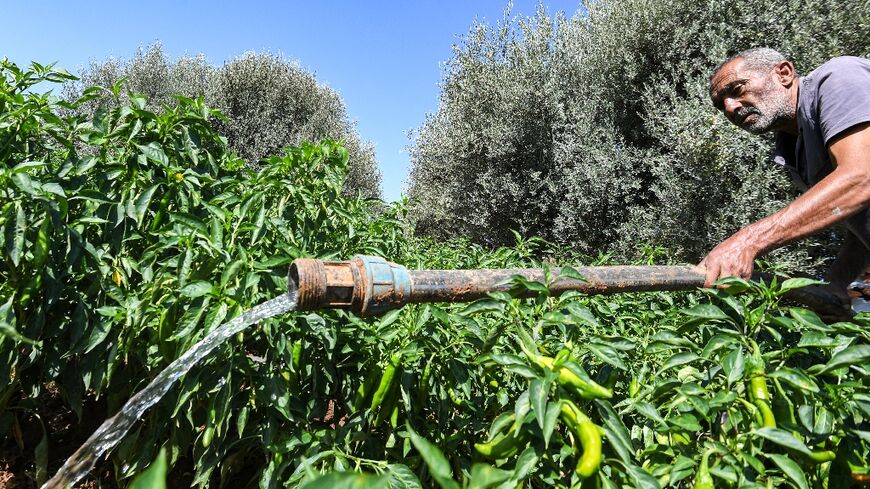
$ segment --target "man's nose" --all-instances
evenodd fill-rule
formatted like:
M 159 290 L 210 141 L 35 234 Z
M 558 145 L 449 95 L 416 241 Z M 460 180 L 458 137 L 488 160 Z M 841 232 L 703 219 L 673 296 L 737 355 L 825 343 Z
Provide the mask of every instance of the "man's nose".
M 737 110 L 741 107 L 740 103 L 734 99 L 730 98 L 725 99 L 723 105 L 725 114 L 729 119 L 733 121 Z

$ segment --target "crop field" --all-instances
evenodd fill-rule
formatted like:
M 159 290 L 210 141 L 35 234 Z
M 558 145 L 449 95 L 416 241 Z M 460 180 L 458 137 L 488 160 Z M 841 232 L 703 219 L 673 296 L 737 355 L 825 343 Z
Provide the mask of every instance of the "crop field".
M 536 488 L 541 487 L 625 488 L 843 488 L 870 481 L 870 318 L 863 314 L 835 323 L 784 300 L 786 291 L 816 283 L 808 279 L 781 278 L 765 283 L 726 279 L 727 289 L 592 296 L 571 292 L 552 297 L 545 284 L 513 278 L 513 293 L 494 293 L 473 303 L 414 305 L 366 320 L 342 311 L 291 312 L 261 321 L 231 338 L 180 379 L 76 487 Z M 37 488 L 48 481 L 97 426 L 196 342 L 253 306 L 287 292 L 287 266 L 298 257 L 344 260 L 358 254 L 377 255 L 412 269 L 510 268 L 613 264 L 607 256 L 585 257 L 538 239 L 518 239 L 514 247 L 487 249 L 462 240 L 439 242 L 414 236 L 405 218 L 406 202 L 385 205 L 342 194 L 348 154 L 337 141 L 299 145 L 249 168 L 209 123 L 221 115 L 197 100 L 183 98 L 161 111 L 147 111 L 144 97 L 123 94 L 120 86 L 86 89 L 78 103 L 61 102 L 30 87 L 71 79 L 68 73 L 36 64 L 25 69 L 5 61 L 0 68 L 0 245 L 0 433 L 0 485 Z M 76 106 L 107 93 L 119 103 L 87 119 L 77 115 Z M 667 259 L 650 252 L 648 263 Z M 513 297 L 532 290 L 533 299 Z

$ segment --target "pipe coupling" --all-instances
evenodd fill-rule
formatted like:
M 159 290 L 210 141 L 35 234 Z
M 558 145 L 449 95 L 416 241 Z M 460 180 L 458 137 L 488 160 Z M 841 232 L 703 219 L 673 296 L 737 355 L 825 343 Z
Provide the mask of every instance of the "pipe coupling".
M 289 268 L 288 285 L 291 291 L 295 290 L 297 294 L 297 310 L 304 311 L 324 309 L 347 309 L 362 317 L 382 314 L 390 310 L 402 307 L 407 303 L 411 293 L 411 280 L 407 269 L 400 265 L 389 262 L 379 257 L 358 255 L 347 261 L 328 261 L 301 258 L 294 261 Z

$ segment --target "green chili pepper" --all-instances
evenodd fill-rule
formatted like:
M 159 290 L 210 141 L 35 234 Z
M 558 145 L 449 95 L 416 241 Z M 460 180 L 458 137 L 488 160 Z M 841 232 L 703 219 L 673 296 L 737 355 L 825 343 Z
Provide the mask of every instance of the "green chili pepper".
M 353 406 L 355 411 L 362 409 L 364 405 L 371 400 L 373 393 L 373 388 L 378 380 L 379 371 L 373 367 L 369 372 L 364 380 L 357 389 L 357 395 Z
M 561 406 L 561 417 L 566 424 L 576 435 L 583 451 L 578 461 L 575 471 L 580 478 L 587 478 L 592 476 L 598 471 L 602 458 L 602 446 L 601 433 L 598 427 L 571 401 L 563 400 Z
M 33 267 L 38 270 L 46 261 L 48 256 L 49 248 L 50 217 L 46 216 L 40 225 L 34 247 L 34 252 Z
M 400 396 L 400 382 L 397 382 L 401 375 L 401 369 L 397 367 L 394 380 L 390 386 L 380 406 L 380 410 L 373 421 L 372 426 L 376 427 L 381 425 L 385 420 L 390 419 L 392 424 L 392 420 L 395 410 L 396 423 L 397 425 L 398 410 L 397 412 L 398 407 L 397 403 Z
M 715 486 L 713 478 L 709 471 L 709 457 L 711 452 L 707 451 L 703 456 L 700 464 L 696 472 L 695 478 L 694 489 L 715 489 Z
M 299 340 L 293 343 L 291 354 L 291 367 L 294 372 L 299 373 L 301 366 L 301 360 L 303 345 L 302 340 Z
M 521 430 L 518 432 L 514 432 L 514 424 L 515 416 L 513 413 L 508 416 L 502 417 L 493 423 L 491 438 L 488 442 L 475 444 L 475 450 L 483 456 L 493 460 L 497 460 L 507 458 L 517 453 L 522 446 L 525 445 L 529 438 L 528 432 Z
M 823 463 L 833 461 L 836 457 L 836 453 L 830 450 L 821 450 L 817 451 L 812 451 L 808 457 L 811 460 L 816 463 Z
M 435 354 L 432 354 L 424 367 L 424 369 L 421 377 L 417 394 L 417 403 L 420 409 L 421 408 L 425 407 L 428 402 L 429 388 L 429 383 L 431 376 L 431 368 Z
M 590 378 L 583 379 L 567 367 L 561 367 L 558 371 L 559 374 L 558 381 L 561 385 L 572 387 L 583 399 L 610 399 L 613 395 L 612 390 L 598 384 Z M 534 363 L 543 368 L 554 370 L 553 366 L 556 362 L 553 358 L 535 354 L 520 344 L 522 350 L 527 357 Z
M 776 428 L 777 425 L 775 416 L 766 400 L 756 399 L 753 404 L 757 407 L 761 415 L 762 423 L 761 423 L 763 427 L 767 427 Z
M 149 226 L 149 230 L 153 232 L 157 230 L 162 222 L 167 210 L 168 204 L 170 199 L 171 191 L 167 190 L 164 194 L 159 203 L 157 212 L 155 213 L 154 218 Z
M 370 408 L 373 412 L 381 405 L 389 391 L 393 383 L 397 369 L 401 359 L 401 354 L 395 353 L 391 355 L 389 362 L 385 368 L 378 387 L 373 396 Z

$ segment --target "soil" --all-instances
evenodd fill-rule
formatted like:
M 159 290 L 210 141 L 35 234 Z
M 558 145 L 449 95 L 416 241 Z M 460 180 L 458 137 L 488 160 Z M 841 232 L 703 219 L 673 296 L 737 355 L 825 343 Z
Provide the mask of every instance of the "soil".
M 84 399 L 82 409 L 83 414 L 81 422 L 66 405 L 56 385 L 48 383 L 36 400 L 22 398 L 10 399 L 10 404 L 27 408 L 6 411 L 12 416 L 10 431 L 12 436 L 7 436 L 0 445 L 0 489 L 26 489 L 37 488 L 34 452 L 44 435 L 48 435 L 48 476 L 53 475 L 71 454 L 78 448 L 106 417 L 105 403 L 90 397 Z M 74 487 L 87 489 L 96 488 L 115 489 L 112 463 L 104 461 L 97 466 L 89 477 Z

